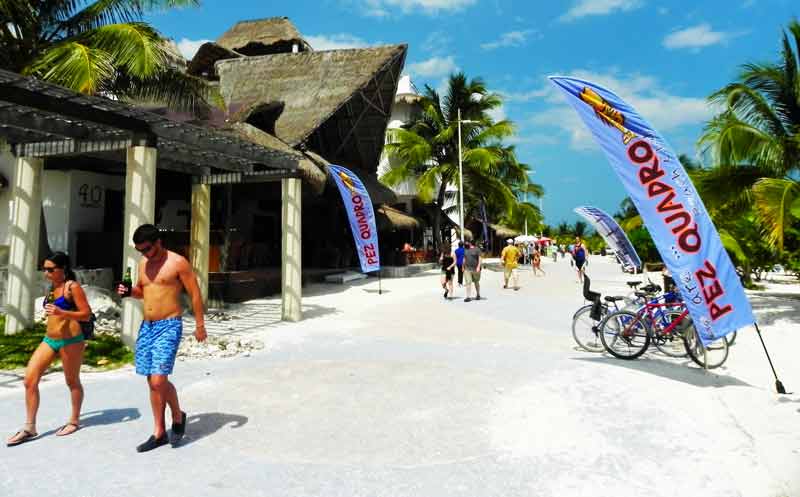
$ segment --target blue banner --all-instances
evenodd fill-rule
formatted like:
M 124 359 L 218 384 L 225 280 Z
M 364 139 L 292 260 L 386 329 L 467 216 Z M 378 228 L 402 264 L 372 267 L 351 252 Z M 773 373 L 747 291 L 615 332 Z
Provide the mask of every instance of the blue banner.
M 642 263 L 635 249 L 622 229 L 616 221 L 610 216 L 599 208 L 593 207 L 585 206 L 574 209 L 575 212 L 585 218 L 593 227 L 597 232 L 616 253 L 626 271 L 637 272 L 642 269 Z
M 734 267 L 700 198 L 685 170 L 665 141 L 633 108 L 613 93 L 595 84 L 573 78 L 551 77 L 552 82 L 566 93 L 568 101 L 578 113 L 606 154 L 612 166 L 624 185 L 649 231 L 662 258 L 678 286 L 702 341 L 706 343 L 755 322 L 751 308 Z
M 366 273 L 380 270 L 378 239 L 374 210 L 368 193 L 363 183 L 354 173 L 347 169 L 339 166 L 329 165 L 328 167 L 341 194 L 349 220 L 361 266 L 362 272 Z

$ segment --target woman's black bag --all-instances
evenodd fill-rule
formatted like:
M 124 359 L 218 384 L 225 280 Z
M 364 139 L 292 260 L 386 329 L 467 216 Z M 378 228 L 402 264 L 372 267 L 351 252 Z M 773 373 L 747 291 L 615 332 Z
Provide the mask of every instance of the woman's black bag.
M 89 319 L 86 321 L 81 321 L 79 322 L 81 329 L 83 335 L 85 340 L 90 340 L 95 338 L 95 325 L 96 317 L 94 313 L 91 313 Z

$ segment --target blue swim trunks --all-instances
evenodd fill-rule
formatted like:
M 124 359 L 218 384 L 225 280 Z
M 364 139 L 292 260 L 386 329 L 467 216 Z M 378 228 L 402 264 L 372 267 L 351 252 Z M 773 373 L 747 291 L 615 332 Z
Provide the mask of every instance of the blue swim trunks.
M 135 358 L 136 373 L 140 375 L 171 375 L 182 334 L 182 317 L 177 317 L 157 321 L 142 321 L 136 343 Z

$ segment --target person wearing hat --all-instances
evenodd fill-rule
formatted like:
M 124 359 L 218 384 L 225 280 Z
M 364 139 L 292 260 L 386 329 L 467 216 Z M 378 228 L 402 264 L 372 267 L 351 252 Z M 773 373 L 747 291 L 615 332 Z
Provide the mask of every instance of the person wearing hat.
M 514 290 L 519 290 L 518 277 L 516 269 L 518 265 L 518 261 L 520 254 L 519 248 L 515 247 L 513 239 L 507 239 L 507 246 L 501 251 L 501 258 L 504 268 L 504 289 L 509 287 L 509 280 L 513 280 Z

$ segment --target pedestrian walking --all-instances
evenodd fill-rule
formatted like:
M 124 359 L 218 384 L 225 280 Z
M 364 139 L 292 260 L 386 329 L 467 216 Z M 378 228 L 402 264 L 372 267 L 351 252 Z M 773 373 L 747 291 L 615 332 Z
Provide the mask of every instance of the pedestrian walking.
M 91 310 L 84 292 L 74 273 L 70 267 L 69 258 L 64 252 L 55 252 L 43 261 L 43 270 L 46 278 L 50 283 L 50 289 L 43 302 L 46 318 L 46 332 L 42 342 L 38 345 L 28 362 L 24 378 L 26 413 L 26 422 L 18 432 L 7 440 L 7 446 L 16 446 L 37 437 L 36 418 L 40 402 L 39 383 L 46 370 L 57 357 L 61 360 L 65 381 L 70 393 L 71 409 L 67 422 L 54 433 L 58 436 L 64 436 L 72 434 L 80 428 L 79 420 L 84 393 L 80 378 L 80 369 L 83 359 L 85 341 L 80 322 L 90 320 Z
M 519 290 L 518 277 L 517 271 L 518 261 L 520 256 L 519 251 L 514 245 L 512 239 L 507 239 L 507 246 L 501 251 L 501 258 L 504 268 L 504 289 L 509 288 L 509 283 L 513 281 L 513 286 L 514 290 Z
M 464 257 L 464 267 L 465 271 L 464 275 L 466 289 L 465 287 L 466 296 L 464 302 L 471 302 L 471 289 L 474 284 L 476 295 L 475 300 L 481 301 L 480 288 L 480 284 L 482 264 L 482 260 L 480 248 L 470 241 L 466 241 L 467 246 Z
M 536 276 L 537 272 L 541 272 L 544 277 L 545 273 L 541 268 L 541 255 L 538 250 L 534 250 L 532 257 L 533 274 Z
M 585 273 L 585 266 L 587 262 L 587 250 L 580 237 L 576 237 L 575 243 L 572 252 L 574 262 L 577 272 L 577 278 L 578 282 L 583 282 L 583 278 Z
M 459 241 L 458 246 L 455 250 L 454 253 L 457 272 L 457 276 L 458 286 L 461 287 L 463 286 L 463 265 L 464 261 L 465 245 L 463 241 Z
M 154 433 L 144 442 L 136 447 L 137 452 L 147 452 L 170 442 L 174 448 L 185 434 L 187 415 L 180 407 L 177 391 L 168 378 L 172 373 L 179 343 L 182 335 L 182 309 L 180 299 L 181 293 L 185 290 L 190 297 L 196 324 L 194 336 L 200 343 L 206 339 L 202 298 L 196 277 L 188 261 L 183 257 L 163 247 L 158 228 L 150 224 L 138 226 L 133 235 L 133 242 L 136 249 L 143 257 L 138 266 L 138 279 L 130 289 L 121 284 L 117 290 L 121 296 L 130 291 L 130 297 L 144 300 L 144 319 L 140 327 L 136 343 L 135 356 L 136 373 L 146 377 L 150 392 L 150 399 L 154 422 Z M 172 418 L 171 433 L 167 436 L 165 424 L 165 411 L 168 404 Z
M 439 260 L 441 267 L 441 272 L 442 276 L 441 281 L 441 285 L 444 290 L 444 298 L 449 299 L 453 292 L 453 281 L 454 269 L 456 264 L 455 259 L 449 250 L 443 248 L 441 252 Z

